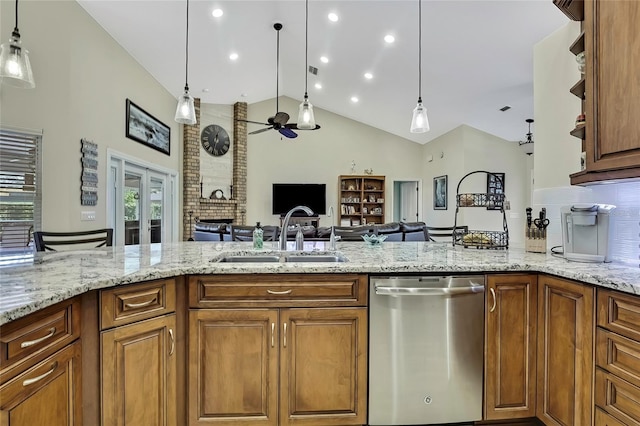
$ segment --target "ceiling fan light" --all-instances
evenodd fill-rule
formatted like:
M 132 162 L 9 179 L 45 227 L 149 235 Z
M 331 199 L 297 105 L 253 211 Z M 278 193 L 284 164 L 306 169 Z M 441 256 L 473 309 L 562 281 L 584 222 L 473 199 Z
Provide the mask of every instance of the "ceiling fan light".
M 299 107 L 299 111 L 297 123 L 297 128 L 301 130 L 313 130 L 316 126 L 313 108 L 312 104 L 308 101 L 308 97 L 305 96 L 303 101 Z
M 414 108 L 410 131 L 412 133 L 424 133 L 429 131 L 430 129 L 427 113 L 427 109 L 423 105 L 421 101 L 418 101 L 417 106 Z
M 178 98 L 178 102 L 175 117 L 175 121 L 182 124 L 192 125 L 196 124 L 196 116 L 195 111 L 194 98 L 189 94 L 188 90 L 184 90 L 186 91 Z

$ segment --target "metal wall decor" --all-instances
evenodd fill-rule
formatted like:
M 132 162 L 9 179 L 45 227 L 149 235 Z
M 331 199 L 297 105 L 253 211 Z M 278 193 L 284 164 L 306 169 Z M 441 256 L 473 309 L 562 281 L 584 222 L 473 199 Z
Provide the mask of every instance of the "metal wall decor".
M 94 143 L 83 138 L 81 141 L 81 162 L 82 166 L 81 181 L 81 205 L 86 206 L 96 206 L 98 198 L 97 194 L 98 188 L 98 158 L 97 144 Z

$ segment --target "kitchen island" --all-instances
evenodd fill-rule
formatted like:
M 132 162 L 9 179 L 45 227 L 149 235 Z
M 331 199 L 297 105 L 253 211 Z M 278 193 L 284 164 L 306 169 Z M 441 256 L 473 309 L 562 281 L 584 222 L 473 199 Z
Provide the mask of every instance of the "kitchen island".
M 386 242 L 377 247 L 355 242 L 337 242 L 337 251 L 346 258 L 347 262 L 321 263 L 222 263 L 215 261 L 224 256 L 252 252 L 267 254 L 277 251 L 266 242 L 264 250 L 254 251 L 250 243 L 240 242 L 215 243 L 206 241 L 143 245 L 70 252 L 36 253 L 32 264 L 0 269 L 2 280 L 0 288 L 0 325 L 4 324 L 50 305 L 93 290 L 151 280 L 185 275 L 281 273 L 356 273 L 379 274 L 414 273 L 446 273 L 540 272 L 633 294 L 640 294 L 640 268 L 616 263 L 600 264 L 574 263 L 549 254 L 528 253 L 521 249 L 497 250 L 467 249 L 447 243 L 419 242 Z M 320 242 L 305 242 L 305 252 L 327 253 L 328 243 Z

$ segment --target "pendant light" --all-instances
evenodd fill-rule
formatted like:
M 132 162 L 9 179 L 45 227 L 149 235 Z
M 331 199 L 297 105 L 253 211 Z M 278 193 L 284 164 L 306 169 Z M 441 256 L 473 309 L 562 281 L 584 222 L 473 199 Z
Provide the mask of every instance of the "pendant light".
M 305 5 L 305 86 L 304 101 L 300 104 L 297 124 L 297 128 L 301 130 L 312 130 L 316 128 L 315 119 L 312 105 L 308 99 L 308 94 L 307 90 L 308 86 L 308 0 L 306 0 Z
M 533 136 L 531 130 L 531 125 L 534 121 L 535 120 L 529 118 L 529 119 L 524 120 L 528 123 L 528 132 L 526 135 L 526 139 L 523 141 L 519 141 L 519 145 L 524 151 L 526 155 L 532 155 L 534 152 L 534 143 Z
M 421 95 L 421 71 L 422 67 L 421 54 L 421 44 L 422 40 L 421 31 L 421 6 L 422 0 L 419 0 L 419 95 L 417 105 L 413 111 L 413 115 L 410 129 L 411 133 L 421 133 L 428 132 L 430 129 L 427 113 L 427 109 L 423 106 Z
M 188 50 L 189 28 L 189 0 L 187 0 L 186 19 L 186 36 L 185 59 L 185 84 L 184 93 L 179 97 L 175 117 L 175 121 L 182 124 L 192 125 L 196 124 L 196 119 L 194 102 L 194 98 L 189 94 L 188 79 Z
M 35 88 L 35 84 L 29 59 L 29 52 L 21 47 L 20 35 L 18 27 L 18 0 L 15 1 L 15 25 L 10 39 L 8 43 L 3 43 L 0 47 L 0 80 L 4 83 L 17 87 L 30 89 Z

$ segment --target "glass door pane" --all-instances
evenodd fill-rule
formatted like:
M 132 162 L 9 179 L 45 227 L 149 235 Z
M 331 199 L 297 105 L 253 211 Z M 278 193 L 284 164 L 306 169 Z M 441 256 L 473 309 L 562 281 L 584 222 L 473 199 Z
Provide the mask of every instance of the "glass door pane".
M 142 243 L 142 236 L 140 230 L 140 225 L 142 209 L 141 210 L 142 176 L 125 171 L 124 194 L 124 214 L 125 236 L 125 245 L 134 245 Z
M 165 180 L 164 176 L 157 176 L 149 172 L 149 204 L 148 202 L 149 209 L 148 215 L 149 219 L 149 224 L 148 228 L 150 233 L 149 240 L 152 243 L 159 243 L 163 241 L 164 225 L 163 227 L 164 207 Z

